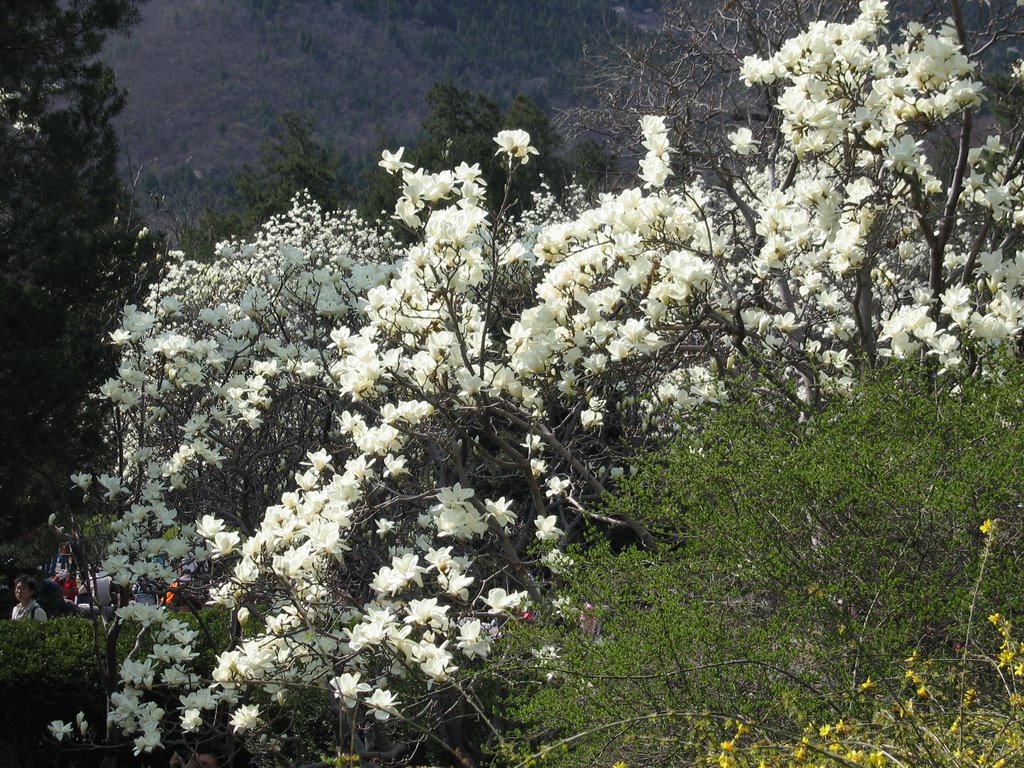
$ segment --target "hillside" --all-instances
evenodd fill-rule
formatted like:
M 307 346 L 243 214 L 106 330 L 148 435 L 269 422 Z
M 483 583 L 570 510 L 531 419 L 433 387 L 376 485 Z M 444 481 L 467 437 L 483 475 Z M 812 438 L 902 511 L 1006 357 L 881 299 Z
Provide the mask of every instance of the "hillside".
M 164 0 L 142 4 L 142 19 L 129 39 L 111 42 L 106 52 L 128 94 L 128 105 L 120 121 L 134 163 L 146 163 L 149 171 L 164 174 L 186 163 L 199 175 L 216 174 L 256 159 L 260 143 L 281 114 L 292 110 L 313 116 L 322 141 L 345 151 L 357 164 L 378 148 L 381 131 L 392 141 L 409 141 L 425 114 L 424 94 L 435 80 L 451 79 L 462 87 L 484 92 L 505 103 L 521 91 L 552 112 L 578 101 L 579 63 L 584 46 L 634 30 L 636 17 L 656 2 L 613 3 L 609 0 Z

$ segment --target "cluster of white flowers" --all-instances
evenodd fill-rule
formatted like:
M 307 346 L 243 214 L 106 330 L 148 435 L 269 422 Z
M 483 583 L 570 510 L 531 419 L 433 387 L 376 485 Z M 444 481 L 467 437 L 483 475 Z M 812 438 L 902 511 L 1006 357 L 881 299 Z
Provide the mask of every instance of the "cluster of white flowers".
M 0 123 L 8 125 L 14 134 L 30 138 L 39 132 L 40 128 L 38 124 L 28 119 L 25 114 L 18 109 L 18 105 L 22 102 L 23 98 L 22 94 L 18 92 L 11 92 L 0 89 Z
M 747 82 L 780 86 L 781 151 L 743 127 L 729 136 L 748 183 L 728 193 L 701 178 L 667 189 L 672 151 L 662 118 L 643 118 L 642 184 L 571 212 L 546 203 L 512 228 L 495 228 L 476 165 L 431 174 L 386 151 L 380 165 L 403 180 L 395 217 L 419 236 L 402 248 L 349 217 L 326 217 L 308 203 L 268 225 L 252 244 L 224 244 L 218 264 L 174 266 L 143 308 L 129 307 L 112 339 L 123 355 L 119 375 L 103 386 L 126 457 L 116 474 L 74 476 L 76 487 L 118 510 L 106 567 L 120 584 L 173 577 L 168 563 L 186 555 L 211 560 L 222 580 L 213 597 L 245 622 L 245 635 L 219 657 L 211 685 L 190 671 L 194 638 L 161 608 L 127 607 L 119 618 L 157 627 L 152 654 L 126 662 L 112 718 L 146 750 L 169 719 L 186 732 L 197 730 L 224 704 L 237 731 L 258 731 L 263 716 L 242 694 L 251 685 L 283 695 L 287 684 L 317 684 L 334 691 L 344 707 L 383 722 L 409 711 L 427 712 L 431 693 L 490 652 L 496 618 L 544 597 L 533 577 L 540 567 L 556 573 L 572 564 L 560 547 L 602 492 L 626 471 L 630 455 L 673 427 L 666 415 L 724 401 L 734 376 L 797 394 L 806 403 L 848 391 L 857 368 L 891 357 L 930 357 L 947 367 L 1018 338 L 1024 318 L 1024 260 L 1012 236 L 1024 221 L 1020 147 L 994 136 L 965 152 L 961 189 L 947 190 L 929 163 L 927 134 L 980 102 L 981 90 L 949 24 L 933 32 L 913 25 L 894 46 L 879 44 L 887 13 L 883 3 L 867 0 L 851 24 L 816 24 L 769 59 L 747 59 L 742 70 Z M 512 172 L 535 153 L 525 131 L 504 131 L 495 139 Z M 145 692 L 158 684 L 182 688 L 179 710 L 151 713 Z M 619 521 L 649 544 L 638 521 Z
M 648 150 L 640 165 L 640 176 L 646 188 L 658 189 L 663 187 L 668 178 L 672 173 L 670 161 L 670 156 L 673 151 L 668 136 L 668 132 L 663 118 L 658 116 L 645 116 L 641 121 L 641 128 L 643 135 L 643 146 Z

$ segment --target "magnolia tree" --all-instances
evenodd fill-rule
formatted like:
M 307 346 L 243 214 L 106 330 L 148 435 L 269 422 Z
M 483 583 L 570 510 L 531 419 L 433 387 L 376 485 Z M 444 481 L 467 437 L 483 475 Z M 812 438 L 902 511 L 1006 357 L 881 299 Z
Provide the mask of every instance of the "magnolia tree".
M 628 469 L 630 456 L 670 433 L 688 410 L 723 401 L 735 385 L 765 390 L 805 412 L 847 392 L 858 370 L 897 356 L 930 359 L 936 372 L 957 366 L 992 372 L 999 354 L 1017 349 L 1024 308 L 1019 236 L 1024 218 L 1021 134 L 977 128 L 985 93 L 954 20 L 930 29 L 888 30 L 885 4 L 866 0 L 851 23 L 816 23 L 769 58 L 749 57 L 742 67 L 744 81 L 776 95 L 777 133 L 735 125 L 716 174 L 671 184 L 673 147 L 661 118 L 644 118 L 641 186 L 567 209 L 546 201 L 523 220 L 486 212 L 486 190 L 474 165 L 431 174 L 385 152 L 381 165 L 403 179 L 395 217 L 416 236 L 411 246 L 375 236 L 352 217 L 325 217 L 308 203 L 266 226 L 254 243 L 225 245 L 218 264 L 175 266 L 142 308 L 129 307 L 112 339 L 124 356 L 119 376 L 104 386 L 123 460 L 113 471 L 75 477 L 89 497 L 117 511 L 103 567 L 125 588 L 142 578 L 170 581 L 175 558 L 210 558 L 219 581 L 212 600 L 232 612 L 238 629 L 207 680 L 193 669 L 196 634 L 163 606 L 123 606 L 108 626 L 139 625 L 151 636 L 122 664 L 108 722 L 144 752 L 179 734 L 195 734 L 222 722 L 254 739 L 269 721 L 273 700 L 293 687 L 320 686 L 335 695 L 341 752 L 397 757 L 418 727 L 453 751 L 465 748 L 452 715 L 459 700 L 477 707 L 470 674 L 487 656 L 504 616 L 555 599 L 550 578 L 566 560 L 560 548 L 587 519 L 654 550 L 659 544 L 637 519 L 599 516 L 594 503 Z M 503 131 L 495 140 L 511 179 L 535 152 L 523 131 Z

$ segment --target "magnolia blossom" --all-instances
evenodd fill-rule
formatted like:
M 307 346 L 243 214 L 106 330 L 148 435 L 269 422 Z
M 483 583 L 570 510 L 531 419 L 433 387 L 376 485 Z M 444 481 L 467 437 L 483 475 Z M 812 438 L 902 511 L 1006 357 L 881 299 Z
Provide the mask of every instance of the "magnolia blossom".
M 526 600 L 527 596 L 525 592 L 518 592 L 508 593 L 502 588 L 494 588 L 483 598 L 484 602 L 490 607 L 490 613 L 501 613 L 510 609 L 516 608 Z
M 360 681 L 360 672 L 350 673 L 346 672 L 339 676 L 332 679 L 330 685 L 338 697 L 340 697 L 346 707 L 351 708 L 355 706 L 360 696 L 365 693 L 374 689 L 368 684 Z
M 396 713 L 397 696 L 389 691 L 377 688 L 373 693 L 366 701 L 367 705 L 374 710 L 374 717 L 378 720 L 387 720 L 391 715 Z
M 744 156 L 749 155 L 757 149 L 758 143 L 753 137 L 751 130 L 747 127 L 742 127 L 728 135 L 733 151 L 740 155 Z
M 230 719 L 230 723 L 233 729 L 239 732 L 253 729 L 259 723 L 260 709 L 258 705 L 244 705 L 235 710 Z
M 53 720 L 47 727 L 53 737 L 60 741 L 62 741 L 64 737 L 70 735 L 73 731 L 73 724 L 64 722 L 60 720 Z
M 538 517 L 534 522 L 536 529 L 536 537 L 541 541 L 557 541 L 564 533 L 557 525 L 557 519 L 555 515 L 547 515 L 549 516 Z
M 538 150 L 530 145 L 530 134 L 523 130 L 516 129 L 500 131 L 494 140 L 499 148 L 496 154 L 505 154 L 509 159 L 510 163 L 517 158 L 520 164 L 527 164 L 530 155 L 538 155 Z

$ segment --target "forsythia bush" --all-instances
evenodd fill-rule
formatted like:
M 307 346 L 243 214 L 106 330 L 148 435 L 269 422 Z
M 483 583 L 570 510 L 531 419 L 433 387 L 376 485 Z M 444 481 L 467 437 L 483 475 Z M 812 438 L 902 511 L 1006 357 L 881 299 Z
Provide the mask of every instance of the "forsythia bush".
M 963 654 L 959 659 L 921 659 L 916 652 L 906 659 L 903 686 L 888 694 L 879 691 L 870 677 L 861 684 L 859 693 L 874 710 L 871 721 L 849 723 L 841 719 L 808 725 L 799 738 L 781 739 L 778 734 L 762 733 L 744 721 L 733 722 L 728 737 L 709 751 L 704 764 L 726 768 L 781 766 L 804 766 L 808 768 L 837 768 L 841 766 L 927 766 L 957 768 L 1004 768 L 1019 764 L 1024 755 L 1024 711 L 1019 690 L 1024 674 L 1019 657 L 1024 647 L 1013 633 L 1011 624 L 997 613 L 988 617 L 1000 636 L 1001 646 L 998 655 L 976 657 Z

